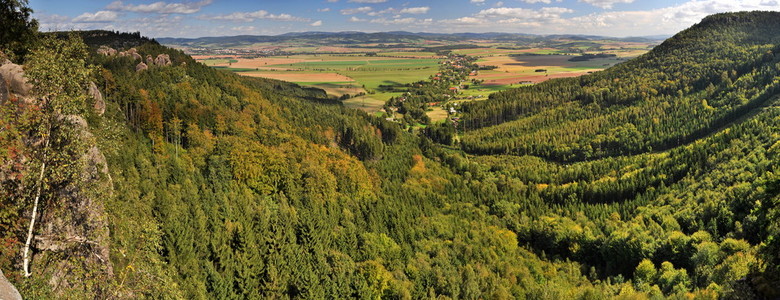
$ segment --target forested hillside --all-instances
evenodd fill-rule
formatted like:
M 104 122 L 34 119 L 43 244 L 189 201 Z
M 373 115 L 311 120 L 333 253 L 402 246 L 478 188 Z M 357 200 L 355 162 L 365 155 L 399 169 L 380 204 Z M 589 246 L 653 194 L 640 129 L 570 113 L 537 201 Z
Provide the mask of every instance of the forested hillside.
M 346 108 L 327 98 L 323 91 L 277 81 L 243 77 L 206 67 L 180 52 L 135 35 L 99 31 L 76 34 L 39 34 L 14 61 L 23 65 L 32 90 L 23 92 L 4 76 L 0 125 L 1 197 L 0 216 L 0 267 L 26 298 L 177 298 L 192 299 L 325 298 L 578 299 L 680 297 L 776 297 L 778 293 L 778 177 L 774 168 L 780 144 L 777 134 L 780 117 L 773 95 L 776 60 L 772 52 L 778 17 L 773 13 L 743 13 L 710 17 L 639 60 L 582 79 L 559 80 L 509 92 L 469 109 L 471 129 L 462 139 L 466 152 L 508 154 L 475 156 L 402 130 L 397 124 Z M 473 150 L 501 126 L 529 126 L 525 132 L 588 127 L 565 121 L 598 119 L 616 128 L 618 117 L 666 96 L 669 104 L 657 104 L 659 122 L 683 124 L 653 136 L 617 135 L 589 156 L 579 155 L 580 148 L 534 139 L 529 150 Z M 626 94 L 604 90 L 594 99 L 555 97 L 551 91 L 576 93 L 587 80 L 612 83 Z M 689 40 L 711 35 L 710 26 L 735 38 L 712 44 L 713 50 L 694 52 Z M 30 277 L 21 272 L 30 219 L 38 220 L 32 231 Z M 683 112 L 700 111 L 683 99 L 712 106 L 701 122 Z M 501 120 L 481 116 L 491 110 L 510 112 L 510 107 L 521 107 Z M 669 55 L 680 62 L 651 67 L 649 61 Z M 571 140 L 592 141 L 588 132 L 574 131 Z M 730 95 L 746 97 L 744 103 L 723 101 Z M 699 100 L 712 88 L 712 105 Z M 571 161 L 587 158 L 592 160 L 564 164 L 544 158 Z M 734 59 L 723 57 L 719 47 L 728 48 Z M 521 128 L 507 131 L 522 141 Z M 30 215 L 36 206 L 42 218 Z M 650 131 L 637 122 L 634 129 Z
M 766 102 L 778 91 L 779 46 L 780 36 L 776 31 L 780 24 L 780 13 L 724 13 L 707 17 L 699 24 L 679 33 L 650 52 L 638 58 L 592 75 L 554 81 L 492 95 L 490 101 L 476 102 L 464 107 L 463 127 L 467 132 L 463 138 L 463 148 L 471 154 L 529 154 L 560 161 L 574 161 L 668 149 L 704 136 Z

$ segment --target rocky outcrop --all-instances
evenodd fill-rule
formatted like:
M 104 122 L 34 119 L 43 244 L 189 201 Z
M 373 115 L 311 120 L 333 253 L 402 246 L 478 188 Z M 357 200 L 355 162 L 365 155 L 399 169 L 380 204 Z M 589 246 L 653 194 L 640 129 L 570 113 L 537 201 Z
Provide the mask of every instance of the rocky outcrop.
M 7 63 L 0 65 L 0 101 L 4 101 L 12 98 L 16 98 L 20 100 L 24 103 L 31 103 L 35 100 L 31 97 L 32 89 L 32 85 L 30 84 L 25 76 L 23 68 L 19 65 L 11 63 Z
M 20 294 L 16 288 L 11 284 L 3 274 L 2 270 L 0 270 L 0 299 L 5 300 L 21 300 L 22 298 Z
M 33 268 L 42 268 L 42 273 L 50 274 L 49 284 L 57 294 L 67 290 L 87 290 L 90 295 L 105 295 L 107 286 L 85 286 L 85 280 L 92 282 L 108 282 L 113 276 L 113 266 L 110 259 L 110 240 L 108 222 L 104 206 L 104 200 L 111 197 L 113 186 L 105 158 L 95 143 L 93 135 L 89 132 L 86 120 L 78 115 L 60 116 L 60 121 L 71 124 L 77 138 L 81 144 L 88 145 L 81 156 L 74 159 L 80 167 L 80 179 L 70 183 L 59 191 L 57 206 L 44 209 L 39 232 L 35 237 L 36 254 L 33 258 Z
M 90 82 L 88 89 L 88 94 L 93 100 L 93 109 L 95 113 L 101 116 L 105 113 L 106 104 L 101 93 L 94 82 Z
M 119 52 L 119 56 L 125 57 L 126 56 L 132 57 L 135 60 L 141 60 L 143 59 L 139 53 L 138 54 L 137 49 L 133 48 L 131 48 L 126 51 Z
M 152 56 L 151 55 L 147 55 L 146 58 L 146 64 L 149 66 L 153 66 L 154 64 L 154 60 Z
M 22 66 L 15 64 L 11 63 L 7 63 L 0 66 L 0 75 L 5 83 L 8 85 L 9 92 L 16 94 L 20 96 L 26 96 L 30 94 L 32 90 L 32 85 L 28 83 L 27 79 L 24 75 L 24 71 Z
M 117 50 L 107 46 L 101 46 L 97 51 L 97 53 L 103 55 L 108 56 L 112 56 L 117 55 Z
M 171 60 L 169 55 L 167 54 L 159 54 L 155 60 L 154 62 L 156 66 L 170 66 L 171 64 Z
M 148 67 L 145 63 L 141 62 L 136 67 L 136 72 L 140 72 L 148 69 Z

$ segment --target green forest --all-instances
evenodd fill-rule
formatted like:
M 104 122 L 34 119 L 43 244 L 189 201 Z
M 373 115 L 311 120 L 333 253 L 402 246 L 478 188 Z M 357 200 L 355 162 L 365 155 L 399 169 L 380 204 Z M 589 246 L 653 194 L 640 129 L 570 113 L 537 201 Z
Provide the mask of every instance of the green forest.
M 123 298 L 186 299 L 423 299 L 755 299 L 780 297 L 780 135 L 780 54 L 780 12 L 751 12 L 712 15 L 644 55 L 601 72 L 577 78 L 557 79 L 492 95 L 490 100 L 464 104 L 461 124 L 408 132 L 400 124 L 345 107 L 321 90 L 280 81 L 245 77 L 208 67 L 180 52 L 137 34 L 102 31 L 40 33 L 24 1 L 0 0 L 11 8 L 0 13 L 9 30 L 0 34 L 0 70 L 23 70 L 25 80 L 0 72 L 0 195 L 0 269 L 26 299 L 108 299 Z

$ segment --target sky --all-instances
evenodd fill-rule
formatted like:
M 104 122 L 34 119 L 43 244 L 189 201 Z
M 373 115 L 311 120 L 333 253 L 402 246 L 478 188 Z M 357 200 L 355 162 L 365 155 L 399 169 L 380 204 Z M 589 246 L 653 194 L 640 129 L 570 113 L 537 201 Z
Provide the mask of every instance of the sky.
M 541 34 L 587 34 L 619 37 L 634 36 L 671 35 L 698 22 L 707 15 L 720 12 L 755 10 L 780 10 L 780 0 L 273 0 L 165 0 L 161 1 L 137 0 L 102 1 L 98 0 L 29 0 L 29 4 L 34 10 L 42 31 L 100 29 L 134 32 L 140 31 L 142 35 L 156 38 L 165 37 L 190 37 L 245 35 L 274 35 L 292 32 L 317 31 L 360 31 L 365 32 L 400 31 L 444 33 L 479 32 L 499 32 Z

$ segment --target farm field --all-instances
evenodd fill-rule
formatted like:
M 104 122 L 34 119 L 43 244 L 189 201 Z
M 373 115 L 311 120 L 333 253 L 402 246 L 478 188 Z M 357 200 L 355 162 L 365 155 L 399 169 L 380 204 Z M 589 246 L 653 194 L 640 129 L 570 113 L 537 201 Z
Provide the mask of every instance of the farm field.
M 198 55 L 192 56 L 206 65 L 229 70 L 244 76 L 271 78 L 323 89 L 331 97 L 354 96 L 342 101 L 346 106 L 374 113 L 381 111 L 386 101 L 392 97 L 401 95 L 405 84 L 428 79 L 438 72 L 443 53 L 414 47 L 448 47 L 446 43 L 433 40 L 411 44 L 406 48 L 381 49 L 381 43 L 366 43 L 358 45 L 323 45 L 317 46 L 289 44 L 261 44 L 246 46 L 283 51 L 284 55 L 254 57 L 238 55 Z M 489 40 L 469 40 L 469 45 L 462 48 L 446 49 L 455 53 L 478 58 L 476 63 L 482 66 L 494 66 L 493 70 L 482 70 L 462 83 L 470 88 L 461 90 L 453 101 L 467 101 L 484 100 L 494 92 L 556 78 L 581 76 L 592 72 L 599 71 L 646 52 L 652 45 L 647 43 L 603 41 L 560 41 L 555 45 L 532 47 L 517 47 L 513 44 L 496 42 Z M 614 54 L 614 57 L 598 58 L 582 61 L 569 61 L 574 57 L 585 53 L 598 54 Z M 446 112 L 440 107 L 436 107 L 427 113 L 432 120 L 446 119 Z
M 400 93 L 390 90 L 391 85 L 397 87 L 405 84 L 427 79 L 439 70 L 439 56 L 432 52 L 399 52 L 381 52 L 374 56 L 368 56 L 364 54 L 308 54 L 277 56 L 256 58 L 233 58 L 222 56 L 199 56 L 198 60 L 209 66 L 228 69 L 244 76 L 261 77 L 293 82 L 303 85 L 321 88 L 334 97 L 340 97 L 345 94 L 354 95 L 361 93 L 366 95 L 345 101 L 345 105 L 373 113 L 381 109 L 385 101 Z

